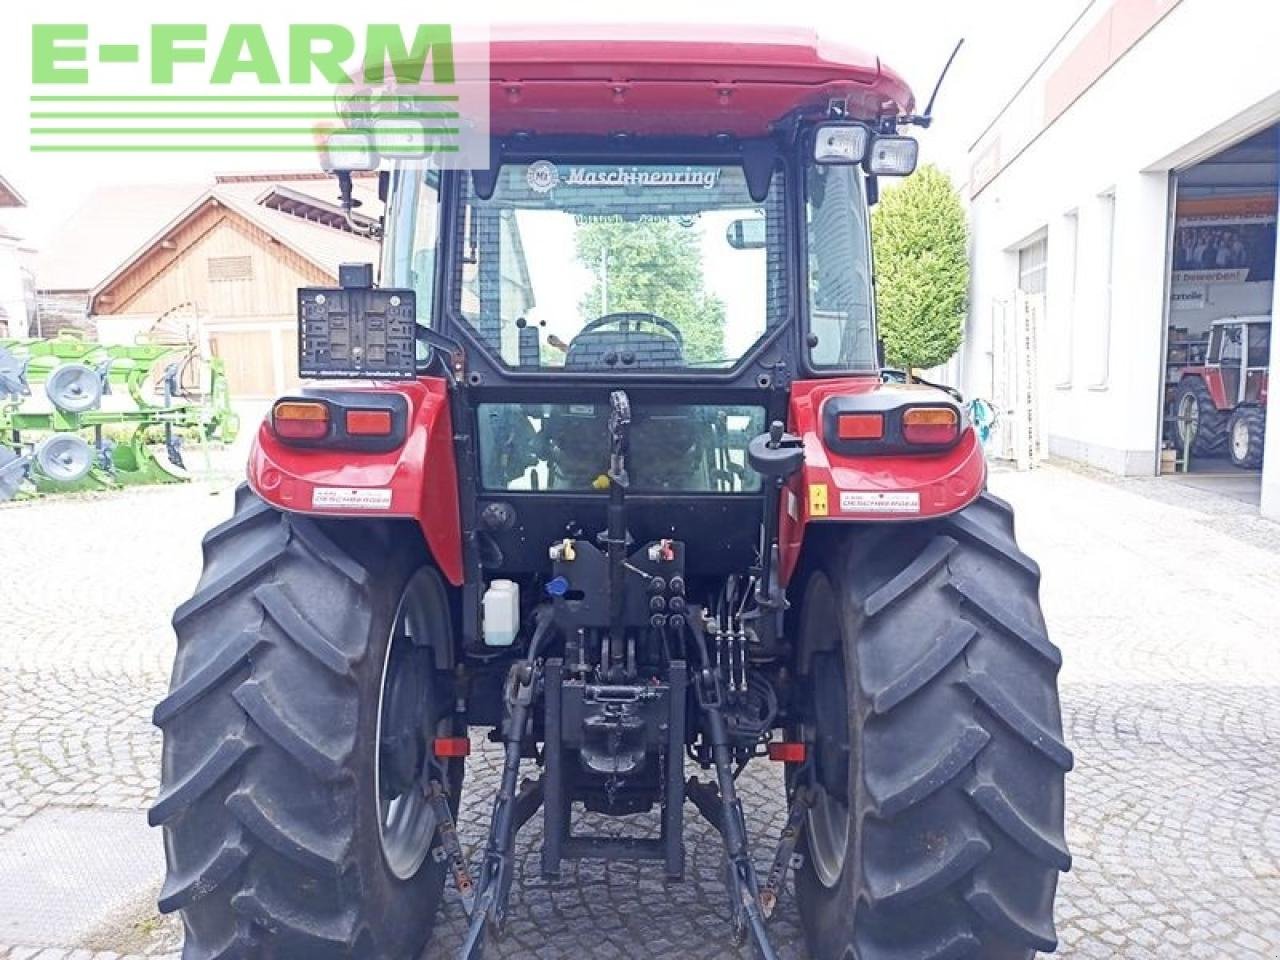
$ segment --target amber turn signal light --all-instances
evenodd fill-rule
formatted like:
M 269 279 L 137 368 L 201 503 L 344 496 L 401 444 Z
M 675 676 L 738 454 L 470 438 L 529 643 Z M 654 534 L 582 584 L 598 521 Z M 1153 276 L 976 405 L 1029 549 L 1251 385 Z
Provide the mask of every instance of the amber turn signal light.
M 329 409 L 325 403 L 313 401 L 280 401 L 275 404 L 272 411 L 272 423 L 274 432 L 282 438 L 314 440 L 323 438 L 329 433 Z
M 947 407 L 908 408 L 902 415 L 902 434 L 905 441 L 913 444 L 940 445 L 952 443 L 959 437 L 959 416 L 955 410 Z
M 881 440 L 884 435 L 884 416 L 880 413 L 841 413 L 837 419 L 837 436 L 842 440 Z
M 355 409 L 347 411 L 345 419 L 346 433 L 351 436 L 389 436 L 393 430 L 392 415 L 390 410 Z

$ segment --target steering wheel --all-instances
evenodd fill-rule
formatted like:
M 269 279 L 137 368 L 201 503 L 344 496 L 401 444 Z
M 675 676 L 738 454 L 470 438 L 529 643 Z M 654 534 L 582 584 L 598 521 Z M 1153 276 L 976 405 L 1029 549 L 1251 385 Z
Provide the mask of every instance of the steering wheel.
M 683 337 L 681 331 L 670 321 L 655 314 L 644 312 L 616 312 L 607 314 L 589 322 L 576 334 L 575 338 L 610 325 L 616 325 L 624 334 L 632 330 L 632 324 L 649 324 L 661 328 L 683 349 Z

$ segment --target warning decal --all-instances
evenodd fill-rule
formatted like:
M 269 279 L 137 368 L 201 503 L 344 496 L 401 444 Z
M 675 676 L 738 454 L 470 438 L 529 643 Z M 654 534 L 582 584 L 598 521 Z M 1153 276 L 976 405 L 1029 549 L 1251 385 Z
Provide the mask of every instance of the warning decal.
M 822 483 L 813 483 L 808 486 L 809 510 L 809 516 L 825 516 L 829 514 L 827 485 Z

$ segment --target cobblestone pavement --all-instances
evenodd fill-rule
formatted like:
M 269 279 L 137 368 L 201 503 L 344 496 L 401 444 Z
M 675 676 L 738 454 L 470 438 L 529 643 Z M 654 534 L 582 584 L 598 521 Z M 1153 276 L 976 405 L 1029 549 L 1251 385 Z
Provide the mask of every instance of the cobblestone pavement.
M 1067 658 L 1061 677 L 1065 726 L 1078 763 L 1069 779 L 1069 837 L 1076 863 L 1062 883 L 1058 904 L 1060 955 L 1069 957 L 1278 959 L 1280 938 L 1280 526 L 1258 520 L 1247 504 L 1160 481 L 1119 481 L 1054 467 L 1027 474 L 996 473 L 992 487 L 1017 505 L 1021 541 L 1044 567 L 1043 599 L 1050 630 Z M 0 783 L 0 842 L 52 807 L 141 812 L 156 788 L 159 740 L 148 719 L 151 704 L 165 692 L 172 650 L 168 613 L 192 588 L 198 571 L 200 533 L 230 512 L 230 480 L 0 507 Z M 568 863 L 562 881 L 548 885 L 537 876 L 537 820 L 519 838 L 523 859 L 506 936 L 491 953 L 503 957 L 743 957 L 728 940 L 718 838 L 689 808 L 687 881 L 667 887 L 651 866 Z M 42 943 L 0 944 L 6 960 L 100 960 L 177 955 L 181 930 L 144 899 L 71 944 L 52 928 Z M 743 775 L 760 860 L 783 815 L 777 771 L 766 766 Z M 478 844 L 499 757 L 489 746 L 473 755 L 461 826 L 465 844 Z M 462 908 L 449 897 L 428 960 L 450 957 L 463 932 Z M 783 958 L 802 957 L 793 901 L 786 895 L 773 930 Z M 0 905 L 15 891 L 0 889 Z

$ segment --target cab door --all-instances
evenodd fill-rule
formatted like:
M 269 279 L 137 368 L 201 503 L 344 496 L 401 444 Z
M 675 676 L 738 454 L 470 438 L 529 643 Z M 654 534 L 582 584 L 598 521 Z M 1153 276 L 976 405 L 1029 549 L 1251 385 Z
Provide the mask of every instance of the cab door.
M 1266 383 L 1270 360 L 1270 324 L 1250 324 L 1247 330 L 1247 339 L 1245 381 L 1242 403 L 1261 403 L 1265 401 Z
M 1221 328 L 1223 336 L 1220 359 L 1220 366 L 1226 404 L 1229 408 L 1237 405 L 1241 400 L 1241 389 L 1243 377 L 1245 354 L 1244 343 L 1246 327 L 1241 326 L 1225 326 Z

